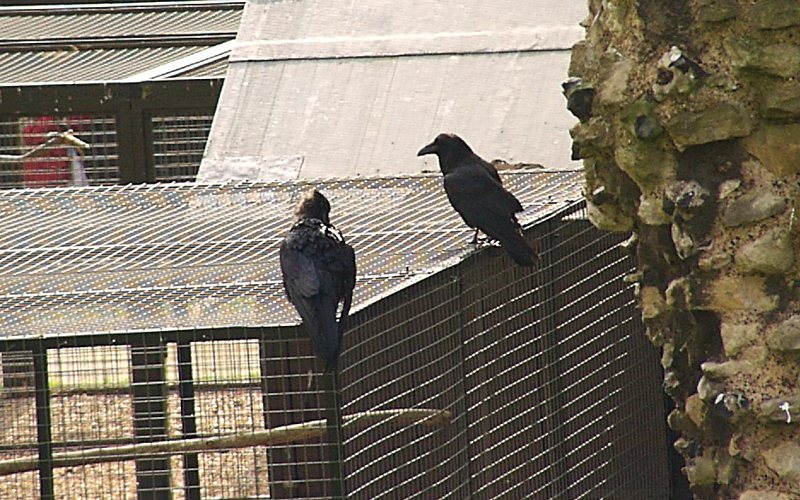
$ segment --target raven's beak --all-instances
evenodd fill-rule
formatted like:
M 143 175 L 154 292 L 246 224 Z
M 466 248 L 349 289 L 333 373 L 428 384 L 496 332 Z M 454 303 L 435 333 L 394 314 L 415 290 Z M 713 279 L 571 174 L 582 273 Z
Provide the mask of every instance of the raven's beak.
M 429 154 L 433 154 L 437 152 L 438 151 L 436 145 L 433 143 L 427 145 L 418 151 L 417 156 L 421 156 Z

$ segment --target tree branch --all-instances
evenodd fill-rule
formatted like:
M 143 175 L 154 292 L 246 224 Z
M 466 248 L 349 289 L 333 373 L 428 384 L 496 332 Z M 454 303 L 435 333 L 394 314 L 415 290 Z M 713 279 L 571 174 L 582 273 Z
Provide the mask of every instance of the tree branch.
M 0 154 L 0 161 L 13 162 L 18 161 L 22 161 L 29 158 L 36 157 L 45 156 L 48 150 L 56 146 L 64 144 L 70 145 L 82 149 L 86 149 L 91 146 L 73 135 L 73 129 L 61 132 L 50 132 L 46 135 L 47 139 L 41 144 L 34 146 L 24 153 L 18 155 Z

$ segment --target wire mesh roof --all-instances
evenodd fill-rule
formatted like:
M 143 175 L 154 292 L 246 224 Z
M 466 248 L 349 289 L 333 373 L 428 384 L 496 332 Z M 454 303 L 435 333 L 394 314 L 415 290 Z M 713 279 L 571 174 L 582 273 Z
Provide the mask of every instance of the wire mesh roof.
M 355 310 L 393 290 L 421 279 L 475 250 L 468 243 L 471 233 L 450 206 L 442 190 L 440 174 L 418 176 L 256 184 L 242 183 L 219 185 L 173 184 L 1 191 L 0 201 L 0 338 L 21 338 L 101 332 L 295 324 L 300 320 L 283 296 L 278 260 L 278 246 L 290 226 L 293 206 L 301 192 L 314 185 L 332 201 L 331 219 L 355 248 L 359 270 L 354 301 Z M 520 170 L 502 174 L 509 188 L 527 208 L 519 219 L 525 224 L 552 213 L 578 199 L 581 174 L 577 171 Z

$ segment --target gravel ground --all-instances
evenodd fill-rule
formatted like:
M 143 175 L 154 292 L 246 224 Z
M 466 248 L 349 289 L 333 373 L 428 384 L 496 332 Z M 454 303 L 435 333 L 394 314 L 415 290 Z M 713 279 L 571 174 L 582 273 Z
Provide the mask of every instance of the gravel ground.
M 95 393 L 74 393 L 52 396 L 53 438 L 55 442 L 129 438 L 132 434 L 132 402 L 129 394 Z M 267 495 L 267 468 L 265 447 L 254 447 L 223 452 L 201 453 L 199 459 L 202 498 L 243 498 Z M 239 432 L 263 428 L 262 401 L 258 388 L 237 388 L 220 390 L 199 390 L 196 395 L 197 430 L 202 434 Z M 55 469 L 55 485 L 57 498 L 94 500 L 100 498 L 136 499 L 134 461 L 119 462 Z M 0 397 L 0 447 L 33 445 L 36 441 L 34 397 Z M 27 500 L 38 497 L 38 471 L 0 477 L 0 498 Z M 173 499 L 183 499 L 183 456 L 175 456 L 171 459 Z M 169 436 L 180 436 L 179 401 L 174 390 L 168 397 L 169 417 Z M 35 454 L 35 450 L 0 451 L 0 461 Z

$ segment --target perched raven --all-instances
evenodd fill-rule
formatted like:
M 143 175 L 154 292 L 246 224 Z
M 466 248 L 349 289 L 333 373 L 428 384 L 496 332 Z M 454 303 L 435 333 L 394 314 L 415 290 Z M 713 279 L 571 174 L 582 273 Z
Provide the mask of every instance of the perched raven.
M 452 205 L 469 227 L 481 230 L 491 238 L 499 241 L 501 245 L 518 265 L 529 266 L 534 265 L 539 258 L 523 238 L 521 229 L 515 214 L 524 210 L 519 201 L 508 191 L 504 188 L 496 169 L 474 153 L 464 140 L 453 134 L 439 134 L 432 143 L 422 148 L 416 155 L 437 154 L 443 177 L 444 189 Z
M 295 210 L 295 222 L 280 247 L 280 263 L 285 291 L 289 300 L 296 308 L 310 337 L 314 354 L 326 361 L 326 372 L 335 369 L 340 348 L 341 336 L 346 327 L 346 321 L 351 305 L 356 273 L 355 253 L 352 247 L 346 243 L 342 235 L 329 221 L 330 203 L 321 193 L 313 189 L 304 193 Z M 338 325 L 336 319 L 337 308 L 341 301 L 343 304 Z

